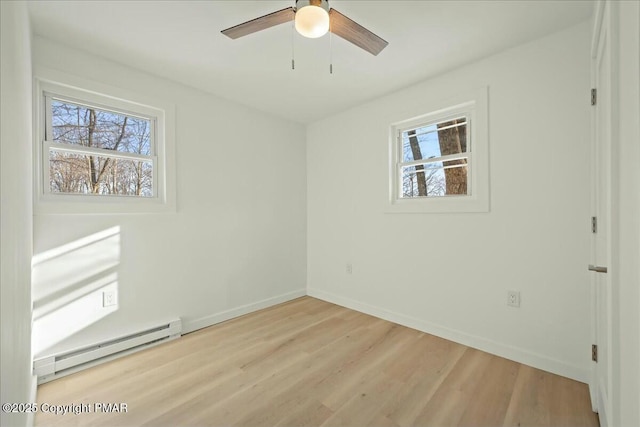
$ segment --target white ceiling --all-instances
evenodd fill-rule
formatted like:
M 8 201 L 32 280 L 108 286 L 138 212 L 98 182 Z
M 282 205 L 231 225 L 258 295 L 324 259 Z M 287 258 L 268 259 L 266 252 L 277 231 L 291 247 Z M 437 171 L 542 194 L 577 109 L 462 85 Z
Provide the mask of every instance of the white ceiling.
M 376 57 L 337 37 L 332 38 L 333 75 L 329 74 L 330 42 L 328 36 L 318 39 L 306 39 L 294 34 L 296 70 L 291 70 L 292 44 L 292 25 L 284 24 L 233 41 L 219 33 L 222 29 L 295 4 L 294 0 L 265 1 L 38 1 L 28 2 L 34 33 L 208 92 L 302 123 L 311 122 L 473 61 L 589 19 L 593 8 L 592 0 L 412 1 L 330 0 L 330 5 L 388 41 L 390 45 Z

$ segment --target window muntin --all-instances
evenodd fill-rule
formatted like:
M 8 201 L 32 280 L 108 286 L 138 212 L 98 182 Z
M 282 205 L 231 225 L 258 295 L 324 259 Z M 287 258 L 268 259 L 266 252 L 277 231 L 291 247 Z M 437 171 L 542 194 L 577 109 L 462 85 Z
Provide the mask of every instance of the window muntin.
M 399 162 L 397 166 L 398 180 L 398 198 L 405 199 L 451 196 L 466 196 L 470 194 L 470 176 L 469 171 L 471 154 L 469 149 L 470 143 L 470 119 L 466 114 L 398 129 L 398 137 Z
M 89 104 L 45 92 L 45 136 L 43 144 L 43 155 L 49 162 L 43 161 L 43 176 L 50 181 L 42 186 L 46 193 L 53 194 L 104 196 L 125 196 L 151 198 L 157 196 L 156 173 L 157 164 L 156 149 L 156 133 L 157 119 Z

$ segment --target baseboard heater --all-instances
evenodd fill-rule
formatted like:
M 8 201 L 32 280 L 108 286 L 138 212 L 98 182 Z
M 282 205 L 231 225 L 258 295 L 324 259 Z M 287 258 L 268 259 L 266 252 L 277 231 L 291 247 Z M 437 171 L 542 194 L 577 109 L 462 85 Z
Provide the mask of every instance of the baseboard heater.
M 45 357 L 34 360 L 33 366 L 34 372 L 38 379 L 38 384 L 42 384 L 47 382 L 79 371 L 116 358 L 180 337 L 182 333 L 182 322 L 178 319 L 149 329 L 80 349 L 60 354 Z

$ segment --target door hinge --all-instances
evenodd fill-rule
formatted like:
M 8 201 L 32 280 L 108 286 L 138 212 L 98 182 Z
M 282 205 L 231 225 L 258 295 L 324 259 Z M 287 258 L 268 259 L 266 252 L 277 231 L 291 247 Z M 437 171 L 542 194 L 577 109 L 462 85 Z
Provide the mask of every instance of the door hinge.
M 592 361 L 597 362 L 598 360 L 598 346 L 595 344 L 593 344 L 592 347 Z
M 592 106 L 596 105 L 597 101 L 597 90 L 596 88 L 592 88 L 591 91 L 591 104 Z
M 591 219 L 591 227 L 592 233 L 597 233 L 597 217 L 593 216 Z

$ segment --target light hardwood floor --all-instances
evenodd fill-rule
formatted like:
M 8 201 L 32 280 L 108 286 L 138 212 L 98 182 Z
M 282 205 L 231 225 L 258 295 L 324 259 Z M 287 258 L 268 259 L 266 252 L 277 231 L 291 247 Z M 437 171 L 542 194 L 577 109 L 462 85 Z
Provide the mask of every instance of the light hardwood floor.
M 304 297 L 186 335 L 179 339 L 42 385 L 38 389 L 38 403 L 62 404 L 127 403 L 127 413 L 95 413 L 57 415 L 36 413 L 36 426 L 431 426 L 598 426 L 597 416 L 591 411 L 587 385 L 436 337 L 309 297 Z

